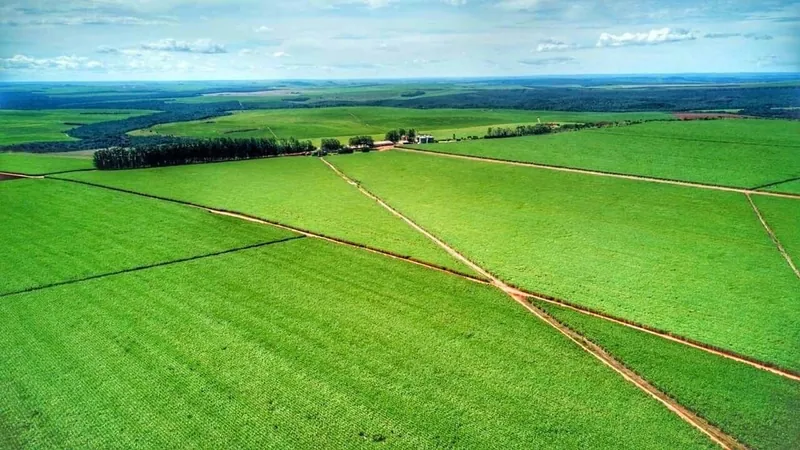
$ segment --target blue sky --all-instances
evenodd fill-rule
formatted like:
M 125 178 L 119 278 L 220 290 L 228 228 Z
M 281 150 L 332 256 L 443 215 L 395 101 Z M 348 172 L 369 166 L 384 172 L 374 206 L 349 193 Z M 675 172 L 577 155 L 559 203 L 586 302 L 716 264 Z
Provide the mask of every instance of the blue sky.
M 628 0 L 602 1 L 572 0 L 237 0 L 6 0 L 0 4 L 0 80 L 126 80 L 445 77 L 577 74 L 800 71 L 800 0 Z

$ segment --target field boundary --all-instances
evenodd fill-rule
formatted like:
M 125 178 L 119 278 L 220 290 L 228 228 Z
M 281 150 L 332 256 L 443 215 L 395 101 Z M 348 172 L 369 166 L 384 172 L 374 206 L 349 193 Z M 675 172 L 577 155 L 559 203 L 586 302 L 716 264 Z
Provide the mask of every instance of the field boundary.
M 795 177 L 767 184 L 766 184 L 751 188 L 749 188 L 755 191 L 755 190 L 759 190 L 764 189 L 770 187 L 775 187 L 780 185 L 783 184 L 789 183 L 800 180 L 800 176 L 796 177 Z
M 536 293 L 514 287 L 521 294 L 532 299 L 551 304 L 583 314 L 607 321 L 693 348 L 722 357 L 786 378 L 796 381 L 800 381 L 800 372 L 788 369 L 719 347 L 679 335 L 670 332 L 605 313 L 585 306 L 544 294 Z
M 124 274 L 193 261 L 237 252 L 247 250 L 254 249 L 287 242 L 294 240 L 306 238 L 302 236 L 292 236 L 287 238 L 240 247 L 210 253 L 145 265 L 135 267 L 121 270 L 94 275 L 82 278 L 47 284 L 7 293 L 0 294 L 0 298 L 16 295 L 34 292 L 46 289 L 63 286 Z
M 758 208 L 753 201 L 750 195 L 746 195 L 748 202 L 770 238 L 773 242 L 794 273 L 797 278 L 800 279 L 800 272 L 794 263 L 791 257 L 785 249 L 778 238 L 765 219 Z
M 294 232 L 305 236 L 364 250 L 381 255 L 452 275 L 481 284 L 491 284 L 487 279 L 483 279 L 475 276 L 409 256 L 399 254 L 358 243 L 322 234 L 274 221 L 234 211 L 209 207 L 200 204 L 123 189 L 85 181 L 54 177 L 46 177 L 46 179 L 75 183 L 148 198 L 182 205 L 200 209 L 213 214 L 221 215 L 279 228 Z
M 651 134 L 635 134 L 621 133 L 610 131 L 603 131 L 603 134 L 615 136 L 622 136 L 634 138 L 641 137 L 655 138 L 659 139 L 685 141 L 692 142 L 701 142 L 727 144 L 746 145 L 772 147 L 795 148 L 800 150 L 800 145 L 782 144 L 776 144 L 753 142 L 743 142 L 719 140 L 707 139 L 688 138 L 672 136 L 667 136 Z
M 402 152 L 417 153 L 444 157 L 502 164 L 524 167 L 528 167 L 579 174 L 616 178 L 637 181 L 672 185 L 695 188 L 745 194 L 752 194 L 800 200 L 800 194 L 796 194 L 762 191 L 730 186 L 694 182 L 665 178 L 652 177 L 614 172 L 539 163 L 510 160 L 481 156 L 465 155 L 448 152 L 423 150 L 402 146 L 394 148 Z
M 427 237 L 453 256 L 457 258 L 477 272 L 490 279 L 493 285 L 508 295 L 516 302 L 538 318 L 555 329 L 574 343 L 641 390 L 659 402 L 682 419 L 706 435 L 715 443 L 726 449 L 746 449 L 747 447 L 661 391 L 635 372 L 628 368 L 603 349 L 578 333 L 562 324 L 546 313 L 529 302 L 524 294 L 495 277 L 401 213 L 351 179 L 332 164 L 323 158 L 319 158 L 345 181 L 407 223 L 413 228 Z

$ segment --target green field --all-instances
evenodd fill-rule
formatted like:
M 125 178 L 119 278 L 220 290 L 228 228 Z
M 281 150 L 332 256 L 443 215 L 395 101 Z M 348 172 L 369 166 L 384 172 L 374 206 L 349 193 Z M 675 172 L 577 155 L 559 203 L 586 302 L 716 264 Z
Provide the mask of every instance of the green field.
M 123 171 L 99 171 L 68 174 L 68 178 L 101 184 L 251 215 L 385 250 L 465 272 L 472 272 L 413 229 L 347 184 L 318 159 L 294 157 L 164 168 Z
M 562 298 L 629 319 L 793 369 L 800 368 L 796 343 L 800 341 L 800 315 L 796 306 L 800 284 L 774 246 L 743 195 L 731 193 L 519 167 L 395 151 L 333 157 L 329 160 L 364 186 L 481 265 L 515 285 Z M 425 186 L 421 192 L 408 186 Z
M 662 122 L 549 135 L 412 146 L 424 150 L 588 169 L 611 172 L 742 187 L 754 187 L 798 176 L 800 172 L 800 122 L 769 120 L 716 120 L 718 121 Z
M 356 135 L 366 134 L 382 140 L 386 131 L 397 128 L 414 128 L 420 133 L 433 133 L 439 135 L 457 133 L 467 134 L 478 133 L 483 136 L 490 125 L 529 123 L 536 123 L 538 119 L 545 121 L 580 122 L 586 121 L 619 120 L 627 118 L 666 118 L 670 116 L 662 113 L 586 113 L 507 110 L 434 109 L 415 109 L 372 107 L 345 107 L 341 108 L 314 108 L 271 110 L 237 111 L 231 115 L 204 120 L 158 125 L 149 129 L 136 131 L 131 134 L 146 136 L 155 134 L 211 138 L 216 137 L 270 137 L 308 139 L 335 137 L 342 139 Z
M 800 383 L 700 350 L 564 308 L 537 301 L 535 305 L 543 309 L 555 318 L 599 345 L 682 404 L 699 413 L 707 419 L 752 448 L 791 449 L 800 447 L 800 424 L 795 417 L 800 408 Z
M 800 266 L 800 200 L 789 199 L 761 196 L 751 196 L 754 202 L 764 218 L 779 240 L 791 257 L 796 265 Z
M 151 114 L 153 111 L 131 110 L 91 110 L 65 109 L 63 110 L 0 110 L 0 146 L 18 144 L 29 142 L 47 142 L 75 140 L 64 133 L 81 124 L 87 124 L 125 119 L 131 117 Z
M 18 173 L 30 175 L 38 175 L 79 170 L 94 169 L 92 160 L 88 158 L 63 156 L 42 155 L 23 153 L 4 153 L 0 152 L 0 172 L 5 172 Z
M 4 329 L 0 336 L 0 404 L 4 405 L 0 431 L 1 447 L 144 448 L 375 448 L 620 448 L 713 448 L 710 440 L 493 288 L 354 249 L 308 238 L 255 249 L 4 298 L 0 316 Z
M 21 180 L 0 183 L 0 204 L 4 215 L 0 233 L 4 254 L 0 261 L 0 295 L 45 285 L 79 279 L 117 271 L 267 242 L 291 236 L 291 233 L 206 213 L 200 210 L 126 194 L 117 194 L 104 189 L 51 180 Z
M 795 180 L 789 182 L 783 183 L 773 186 L 769 187 L 763 190 L 777 192 L 782 192 L 787 193 L 796 194 L 800 195 L 800 180 Z

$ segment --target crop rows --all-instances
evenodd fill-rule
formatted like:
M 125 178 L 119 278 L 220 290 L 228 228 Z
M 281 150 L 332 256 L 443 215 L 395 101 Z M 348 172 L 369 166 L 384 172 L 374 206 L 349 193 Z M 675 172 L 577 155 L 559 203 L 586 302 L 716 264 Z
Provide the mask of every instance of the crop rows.
M 0 379 L 6 441 L 28 446 L 99 447 L 113 446 L 364 447 L 382 443 L 398 448 L 431 448 L 451 445 L 468 448 L 561 447 L 565 446 L 659 448 L 666 442 L 681 448 L 711 448 L 705 437 L 542 323 L 533 320 L 492 288 L 346 247 L 307 239 L 6 298 L 0 311 L 4 332 L 0 337 Z

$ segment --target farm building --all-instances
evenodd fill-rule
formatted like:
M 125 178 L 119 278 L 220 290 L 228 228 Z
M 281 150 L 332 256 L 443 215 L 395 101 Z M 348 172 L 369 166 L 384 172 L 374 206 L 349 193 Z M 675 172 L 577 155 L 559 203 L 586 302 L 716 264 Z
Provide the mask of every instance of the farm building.
M 435 141 L 434 137 L 430 135 L 421 135 L 416 137 L 416 143 L 421 144 L 423 144 L 434 143 Z

